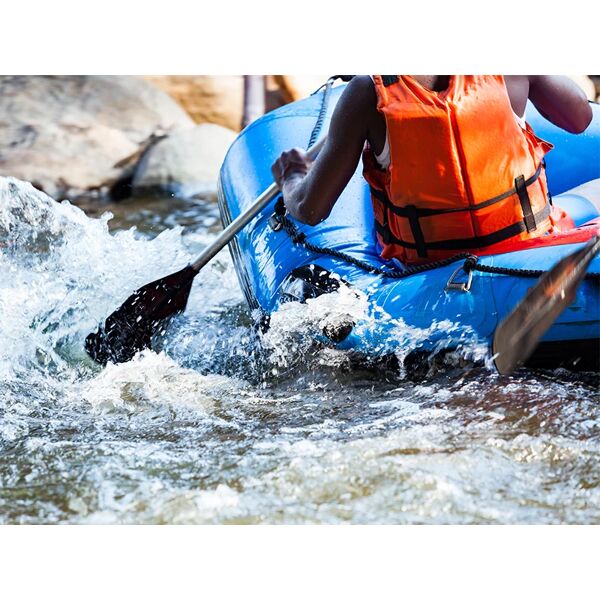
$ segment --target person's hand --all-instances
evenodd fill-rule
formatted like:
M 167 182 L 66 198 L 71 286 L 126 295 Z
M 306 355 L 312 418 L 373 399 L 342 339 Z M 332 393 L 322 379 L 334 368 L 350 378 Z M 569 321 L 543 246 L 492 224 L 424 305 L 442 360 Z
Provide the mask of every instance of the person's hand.
M 286 182 L 296 178 L 303 178 L 309 171 L 312 161 L 304 150 L 298 148 L 294 148 L 288 151 L 284 151 L 271 167 L 273 177 L 281 190 Z

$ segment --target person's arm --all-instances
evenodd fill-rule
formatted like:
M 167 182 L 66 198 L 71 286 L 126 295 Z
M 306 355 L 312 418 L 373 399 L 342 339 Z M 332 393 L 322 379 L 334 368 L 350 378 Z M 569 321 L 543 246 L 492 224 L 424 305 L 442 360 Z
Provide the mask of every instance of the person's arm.
M 591 107 L 584 92 L 577 84 L 567 77 L 563 76 L 553 76 L 541 75 L 539 76 L 529 76 L 529 98 L 541 114 L 547 119 L 556 125 L 572 133 L 582 133 L 592 121 L 592 112 Z
M 368 135 L 370 118 L 376 110 L 376 94 L 372 83 L 368 77 L 356 77 L 346 87 L 333 113 L 326 143 L 313 164 L 307 157 L 305 151 L 297 148 L 283 153 L 272 166 L 273 175 L 282 192 L 287 210 L 297 220 L 314 226 L 327 217 L 355 171 Z

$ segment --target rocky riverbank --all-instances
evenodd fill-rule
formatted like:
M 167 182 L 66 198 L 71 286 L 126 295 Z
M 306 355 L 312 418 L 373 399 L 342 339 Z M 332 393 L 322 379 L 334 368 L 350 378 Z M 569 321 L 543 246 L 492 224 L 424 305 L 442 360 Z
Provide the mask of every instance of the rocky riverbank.
M 34 186 L 58 200 L 65 199 L 92 198 L 118 200 L 142 194 L 168 194 L 184 197 L 215 194 L 220 164 L 242 121 L 243 77 L 174 76 L 152 77 L 118 76 L 0 76 L 0 174 L 32 182 Z M 266 90 L 272 108 L 294 98 L 272 90 Z
M 28 181 L 57 200 L 88 198 L 117 200 L 140 195 L 172 195 L 185 198 L 197 195 L 210 196 L 215 194 L 218 172 L 226 151 L 240 128 L 243 117 L 243 77 L 237 76 L 0 76 L 0 175 L 11 176 Z M 266 81 L 265 108 L 269 110 L 308 94 L 324 81 L 326 76 L 305 77 L 267 76 Z M 573 76 L 591 99 L 600 95 L 600 77 Z

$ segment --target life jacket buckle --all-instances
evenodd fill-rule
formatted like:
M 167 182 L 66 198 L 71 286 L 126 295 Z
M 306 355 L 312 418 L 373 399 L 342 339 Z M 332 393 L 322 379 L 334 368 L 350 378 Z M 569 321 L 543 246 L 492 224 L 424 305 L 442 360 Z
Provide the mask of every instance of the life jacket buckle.
M 460 291 L 469 292 L 471 288 L 473 276 L 473 270 L 470 269 L 467 274 L 467 282 L 459 282 L 455 281 L 455 279 L 461 271 L 465 271 L 463 265 L 459 265 L 455 270 L 450 277 L 446 285 L 445 290 L 456 290 Z

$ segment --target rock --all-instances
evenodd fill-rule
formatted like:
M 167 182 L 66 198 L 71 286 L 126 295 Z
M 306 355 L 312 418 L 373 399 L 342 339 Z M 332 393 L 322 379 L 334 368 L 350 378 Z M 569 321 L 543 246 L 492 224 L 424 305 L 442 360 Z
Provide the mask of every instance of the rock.
M 329 75 L 303 76 L 279 75 L 267 76 L 267 90 L 279 93 L 280 105 L 295 101 L 308 96 L 328 80 Z
M 595 92 L 595 97 L 596 101 L 600 101 L 600 75 L 590 75 L 592 76 L 588 76 L 592 82 L 594 86 Z
M 202 124 L 193 128 L 175 132 L 153 145 L 141 158 L 133 178 L 133 195 L 137 196 L 151 194 L 171 194 L 184 198 L 196 195 L 215 196 L 219 171 L 227 150 L 236 137 L 235 132 L 216 124 Z
M 569 75 L 568 77 L 580 86 L 586 95 L 589 100 L 595 100 L 596 96 L 596 90 L 593 82 L 589 76 L 583 75 Z
M 172 96 L 187 112 L 196 123 L 212 123 L 224 126 L 234 131 L 239 131 L 242 122 L 243 100 L 243 76 L 197 76 L 146 76 L 145 78 Z
M 172 96 L 188 113 L 196 123 L 215 123 L 236 131 L 240 130 L 243 116 L 244 92 L 243 76 L 146 76 L 147 80 L 158 86 Z M 272 110 L 287 103 L 309 95 L 326 80 L 327 76 L 270 76 L 265 76 L 267 110 Z
M 30 182 L 56 199 L 71 198 L 95 192 L 104 193 L 118 181 L 131 173 L 136 155 L 156 136 L 175 129 L 193 127 L 193 121 L 173 99 L 141 78 L 130 76 L 0 76 L 0 175 L 13 176 Z

